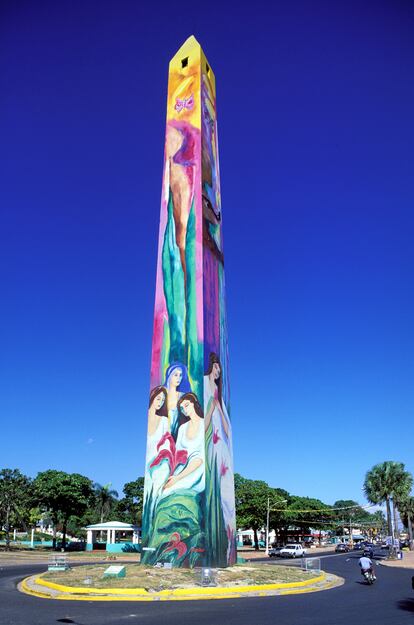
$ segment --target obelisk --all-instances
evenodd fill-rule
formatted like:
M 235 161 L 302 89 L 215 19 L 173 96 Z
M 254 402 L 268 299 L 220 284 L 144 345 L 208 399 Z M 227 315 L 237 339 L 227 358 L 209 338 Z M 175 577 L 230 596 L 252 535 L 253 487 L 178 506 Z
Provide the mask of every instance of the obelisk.
M 215 76 L 199 44 L 192 35 L 172 59 L 169 66 L 166 132 L 159 236 L 149 401 L 143 520 L 142 562 L 150 564 L 171 563 L 175 566 L 227 566 L 236 562 L 236 531 L 228 359 L 221 205 L 217 133 Z

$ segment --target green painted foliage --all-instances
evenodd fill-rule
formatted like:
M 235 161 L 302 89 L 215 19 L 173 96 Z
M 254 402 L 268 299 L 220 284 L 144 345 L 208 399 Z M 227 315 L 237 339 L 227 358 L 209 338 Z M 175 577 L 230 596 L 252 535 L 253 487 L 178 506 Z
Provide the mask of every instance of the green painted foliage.
M 192 388 L 201 402 L 202 400 L 203 360 L 202 343 L 197 340 L 197 308 L 196 285 L 196 221 L 194 200 L 193 200 L 187 225 L 186 242 L 186 262 L 187 274 L 186 297 L 186 335 L 187 359 L 189 375 L 192 383 Z
M 203 521 L 201 511 L 201 495 L 196 495 L 190 490 L 185 490 L 168 495 L 158 503 L 154 516 L 150 541 L 144 545 L 156 551 L 144 551 L 142 561 L 147 564 L 153 564 L 157 562 L 170 562 L 179 567 L 184 563 L 193 566 L 204 557 L 204 540 Z
M 207 556 L 206 565 L 214 567 L 224 567 L 228 565 L 227 561 L 228 539 L 226 530 L 221 502 L 220 491 L 220 480 L 218 476 L 217 461 L 215 456 L 211 469 L 211 473 L 208 467 L 206 474 L 206 506 L 207 518 L 206 523 L 207 527 L 206 536 L 206 552 Z
M 162 250 L 162 263 L 164 292 L 169 320 L 170 344 L 169 362 L 177 361 L 184 362 L 185 350 L 184 325 L 185 321 L 185 297 L 184 276 L 179 249 L 176 242 L 176 232 L 173 214 L 173 205 L 172 194 L 170 193 L 168 205 L 168 216 L 163 245 Z

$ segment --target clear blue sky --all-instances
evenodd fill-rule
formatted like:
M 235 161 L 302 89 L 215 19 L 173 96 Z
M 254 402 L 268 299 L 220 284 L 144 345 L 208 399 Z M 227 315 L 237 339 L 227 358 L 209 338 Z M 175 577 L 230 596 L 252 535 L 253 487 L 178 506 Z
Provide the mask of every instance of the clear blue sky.
M 0 10 L 0 258 L 1 303 L 0 350 L 0 467 L 18 467 L 30 476 L 50 467 L 83 474 L 117 488 L 143 474 L 168 63 L 183 41 L 193 33 L 204 47 L 217 79 L 235 458 L 235 469 L 245 476 L 331 503 L 341 497 L 363 501 L 361 489 L 365 472 L 375 463 L 389 459 L 401 461 L 414 473 L 414 305 L 413 284 L 414 6 L 407 0 L 340 2 L 271 1 L 239 4 L 237 10 L 215 0 L 211 3 L 19 1 L 2 2 Z

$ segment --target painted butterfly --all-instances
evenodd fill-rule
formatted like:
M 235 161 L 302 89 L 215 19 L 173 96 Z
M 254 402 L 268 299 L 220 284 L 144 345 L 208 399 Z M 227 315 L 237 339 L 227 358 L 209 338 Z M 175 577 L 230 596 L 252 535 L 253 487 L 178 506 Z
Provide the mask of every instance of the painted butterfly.
M 177 112 L 181 112 L 183 109 L 187 109 L 191 110 L 193 108 L 194 104 L 194 97 L 192 93 L 189 98 L 186 98 L 182 99 L 176 98 L 176 102 L 174 107 Z

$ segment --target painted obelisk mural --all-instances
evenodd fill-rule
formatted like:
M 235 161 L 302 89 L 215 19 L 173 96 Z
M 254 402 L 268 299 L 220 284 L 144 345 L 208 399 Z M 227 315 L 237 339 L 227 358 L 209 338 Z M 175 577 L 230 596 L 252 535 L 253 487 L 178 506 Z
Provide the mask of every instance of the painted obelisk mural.
M 217 134 L 215 77 L 200 46 L 194 37 L 190 37 L 170 62 L 169 75 L 165 148 L 158 255 L 150 386 L 143 522 L 142 561 L 147 563 L 170 562 L 175 566 L 228 566 L 236 561 L 235 535 L 236 531 L 232 447 L 232 429 L 230 417 L 225 292 Z

